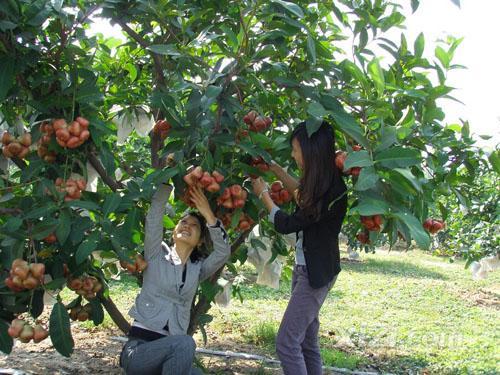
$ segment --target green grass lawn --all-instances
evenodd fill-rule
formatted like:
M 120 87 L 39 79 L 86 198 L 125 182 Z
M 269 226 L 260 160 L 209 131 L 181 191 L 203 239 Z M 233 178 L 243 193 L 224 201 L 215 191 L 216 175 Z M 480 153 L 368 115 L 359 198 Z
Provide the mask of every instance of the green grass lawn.
M 449 374 L 500 374 L 499 306 L 500 272 L 492 273 L 486 280 L 474 281 L 462 261 L 451 262 L 446 258 L 435 257 L 419 251 L 404 252 L 378 252 L 374 254 L 362 254 L 360 263 L 347 262 L 342 265 L 343 270 L 320 312 L 322 353 L 325 364 L 337 367 L 354 368 L 373 367 L 381 371 L 399 374 L 416 373 Z M 243 303 L 234 298 L 228 308 L 213 307 L 214 320 L 207 328 L 209 345 L 237 351 L 241 347 L 256 353 L 275 357 L 274 337 L 289 296 L 289 282 L 282 282 L 278 291 L 246 281 L 242 285 Z M 127 283 L 112 283 L 112 297 L 125 314 L 128 310 L 138 288 L 129 278 Z M 252 268 L 244 266 L 243 271 L 248 280 L 254 279 Z M 113 325 L 107 317 L 104 325 Z
M 374 254 L 363 254 L 361 263 L 343 263 L 343 270 L 320 312 L 321 327 L 320 332 L 324 360 L 329 366 L 353 368 L 374 365 L 380 370 L 395 373 L 406 373 L 426 370 L 437 374 L 500 373 L 499 329 L 500 315 L 498 302 L 500 286 L 500 276 L 498 272 L 489 275 L 488 280 L 472 281 L 469 270 L 464 270 L 464 261 L 449 262 L 448 258 L 438 258 L 416 250 L 405 253 L 380 251 Z M 274 355 L 274 333 L 277 328 L 289 294 L 289 283 L 283 283 L 278 291 L 253 284 L 246 284 L 243 288 L 244 303 L 234 300 L 229 308 L 212 308 L 215 318 L 209 329 L 222 335 L 231 335 L 232 340 L 256 344 L 267 354 Z

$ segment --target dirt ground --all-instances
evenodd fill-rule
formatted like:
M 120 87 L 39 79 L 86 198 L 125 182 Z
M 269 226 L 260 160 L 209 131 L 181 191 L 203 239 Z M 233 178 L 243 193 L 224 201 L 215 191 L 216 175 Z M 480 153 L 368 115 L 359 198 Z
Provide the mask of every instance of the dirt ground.
M 0 354 L 0 375 L 9 373 L 1 370 L 9 369 L 21 371 L 17 375 L 22 375 L 23 372 L 29 374 L 54 374 L 58 375 L 79 374 L 122 374 L 117 361 L 123 343 L 117 341 L 112 337 L 121 336 L 121 332 L 117 330 L 87 330 L 75 324 L 71 327 L 75 345 L 74 352 L 70 358 L 63 357 L 53 348 L 49 338 L 38 344 L 31 343 L 23 344 L 17 341 L 10 355 Z M 257 361 L 243 360 L 197 354 L 197 357 L 208 370 L 208 374 L 256 374 L 263 370 L 268 374 L 282 374 L 281 370 L 274 365 L 263 365 Z M 207 348 L 218 350 L 227 350 L 248 352 L 251 348 L 240 348 L 222 347 L 215 342 Z

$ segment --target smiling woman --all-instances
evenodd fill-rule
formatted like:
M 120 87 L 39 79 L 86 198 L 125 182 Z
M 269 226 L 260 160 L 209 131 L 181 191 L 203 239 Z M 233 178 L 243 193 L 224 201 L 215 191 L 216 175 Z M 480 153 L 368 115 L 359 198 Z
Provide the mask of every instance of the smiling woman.
M 167 185 L 161 185 L 153 197 L 150 209 L 146 218 L 146 229 L 144 246 L 146 259 L 148 266 L 144 273 L 143 287 L 129 313 L 135 319 L 128 334 L 129 339 L 123 348 L 120 360 L 120 364 L 127 374 L 150 373 L 195 374 L 199 372 L 192 367 L 195 345 L 192 337 L 186 334 L 189 323 L 191 306 L 199 283 L 207 278 L 223 265 L 230 255 L 230 248 L 227 235 L 220 221 L 215 217 L 205 196 L 201 189 L 197 187 L 192 188 L 190 197 L 199 212 L 190 212 L 183 216 L 174 229 L 172 239 L 174 244 L 170 246 L 163 242 L 163 217 L 167 200 L 172 188 Z M 204 253 L 211 244 L 214 252 L 204 258 Z

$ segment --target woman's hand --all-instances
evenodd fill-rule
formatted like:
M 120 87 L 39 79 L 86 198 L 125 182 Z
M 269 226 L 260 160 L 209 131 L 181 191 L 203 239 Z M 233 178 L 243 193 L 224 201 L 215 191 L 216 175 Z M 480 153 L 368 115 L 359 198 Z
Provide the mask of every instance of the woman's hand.
M 254 193 L 255 194 L 259 197 L 260 197 L 262 192 L 266 189 L 268 188 L 267 185 L 261 177 L 257 177 L 259 178 L 252 179 L 251 181 Z
M 198 210 L 203 216 L 206 220 L 208 225 L 215 225 L 217 220 L 213 212 L 205 195 L 200 187 L 194 186 L 190 188 L 190 194 L 191 200 L 195 205 Z

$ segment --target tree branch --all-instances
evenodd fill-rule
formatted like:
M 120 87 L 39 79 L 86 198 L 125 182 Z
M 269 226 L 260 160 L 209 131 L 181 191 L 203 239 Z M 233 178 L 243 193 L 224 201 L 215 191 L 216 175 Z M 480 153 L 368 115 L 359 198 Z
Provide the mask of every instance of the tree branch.
M 151 164 L 153 168 L 158 169 L 164 168 L 166 165 L 166 158 L 164 158 L 160 159 L 159 154 L 159 153 L 163 146 L 163 141 L 161 138 L 160 134 L 153 131 L 154 132 L 151 132 Z
M 21 210 L 17 208 L 0 208 L 0 215 L 18 215 L 22 213 L 22 210 Z
M 104 307 L 112 319 L 113 321 L 124 334 L 127 334 L 130 329 L 130 325 L 128 321 L 124 317 L 110 297 L 106 298 L 100 291 L 97 296 Z
M 133 39 L 142 47 L 147 50 L 149 46 L 149 42 L 128 26 L 123 20 L 119 19 L 114 19 L 115 22 Z M 151 55 L 153 59 L 156 73 L 156 77 L 161 86 L 165 86 L 165 79 L 163 71 L 161 60 L 159 55 L 149 50 L 148 51 Z
M 95 154 L 94 151 L 91 151 L 88 156 L 88 160 L 90 163 L 98 173 L 106 184 L 114 191 L 124 188 L 123 184 L 122 183 L 115 180 L 108 175 L 105 170 L 102 164 L 98 158 Z

